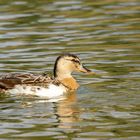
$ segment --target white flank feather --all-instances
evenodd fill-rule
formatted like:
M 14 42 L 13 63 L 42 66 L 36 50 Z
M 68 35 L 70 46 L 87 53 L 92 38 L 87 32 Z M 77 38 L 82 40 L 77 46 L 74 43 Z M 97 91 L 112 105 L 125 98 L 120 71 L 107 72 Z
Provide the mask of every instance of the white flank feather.
M 8 93 L 16 95 L 35 95 L 40 97 L 53 98 L 61 96 L 66 92 L 66 88 L 62 85 L 57 86 L 57 85 L 50 84 L 47 88 L 38 86 L 31 86 L 21 85 L 17 85 L 12 89 L 8 90 Z

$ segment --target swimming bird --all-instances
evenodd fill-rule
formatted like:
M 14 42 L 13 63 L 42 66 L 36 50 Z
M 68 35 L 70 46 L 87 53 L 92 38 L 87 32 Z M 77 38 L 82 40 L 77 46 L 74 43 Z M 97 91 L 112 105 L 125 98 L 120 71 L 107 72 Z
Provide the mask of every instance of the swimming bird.
M 51 98 L 55 98 L 56 97 L 61 96 L 70 91 L 72 91 L 76 90 L 79 86 L 79 85 L 76 80 L 72 75 L 72 72 L 77 71 L 77 72 L 90 73 L 91 71 L 84 66 L 83 65 L 81 62 L 81 61 L 78 56 L 71 54 L 64 54 L 57 57 L 54 66 L 53 74 L 54 73 L 53 77 L 51 77 L 45 74 L 22 73 L 10 73 L 3 75 L 0 76 L 0 93 L 5 93 L 17 95 L 33 95 L 41 97 Z

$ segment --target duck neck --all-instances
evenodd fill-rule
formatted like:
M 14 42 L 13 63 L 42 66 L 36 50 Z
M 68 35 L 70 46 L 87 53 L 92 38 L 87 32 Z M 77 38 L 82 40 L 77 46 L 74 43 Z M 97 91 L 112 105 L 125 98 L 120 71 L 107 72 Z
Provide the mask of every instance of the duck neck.
M 59 74 L 54 78 L 58 80 L 62 83 L 62 84 L 71 90 L 76 90 L 79 86 L 79 85 L 72 75 L 67 73 L 68 74 L 62 73 L 64 74 Z

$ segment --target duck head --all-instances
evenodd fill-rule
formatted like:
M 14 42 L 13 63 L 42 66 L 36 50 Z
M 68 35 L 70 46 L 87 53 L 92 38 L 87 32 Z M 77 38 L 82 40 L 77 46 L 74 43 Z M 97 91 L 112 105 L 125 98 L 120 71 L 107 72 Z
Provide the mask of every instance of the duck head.
M 54 67 L 54 77 L 60 80 L 66 78 L 70 78 L 72 77 L 71 73 L 72 75 L 72 72 L 77 71 L 75 72 L 80 72 L 87 73 L 92 72 L 84 66 L 83 65 L 80 60 L 76 55 L 70 54 L 64 54 L 60 56 L 56 59 L 56 61 Z

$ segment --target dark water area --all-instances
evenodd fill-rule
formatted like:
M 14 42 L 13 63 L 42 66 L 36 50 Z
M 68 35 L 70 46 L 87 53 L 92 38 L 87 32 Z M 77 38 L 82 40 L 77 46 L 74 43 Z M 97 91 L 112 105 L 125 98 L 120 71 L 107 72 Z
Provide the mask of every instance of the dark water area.
M 17 72 L 47 72 L 51 74 L 53 70 L 54 61 L 59 54 L 69 52 L 78 55 L 86 66 L 97 73 L 94 75 L 87 75 L 76 73 L 74 75 L 81 85 L 77 91 L 64 100 L 54 102 L 36 99 L 22 99 L 17 97 L 13 97 L 0 94 L 0 140 L 49 140 L 57 139 L 62 140 L 140 140 L 140 29 L 139 22 L 140 8 L 140 2 L 137 0 L 88 0 L 68 0 L 70 1 L 61 0 L 0 0 L 0 73 Z

